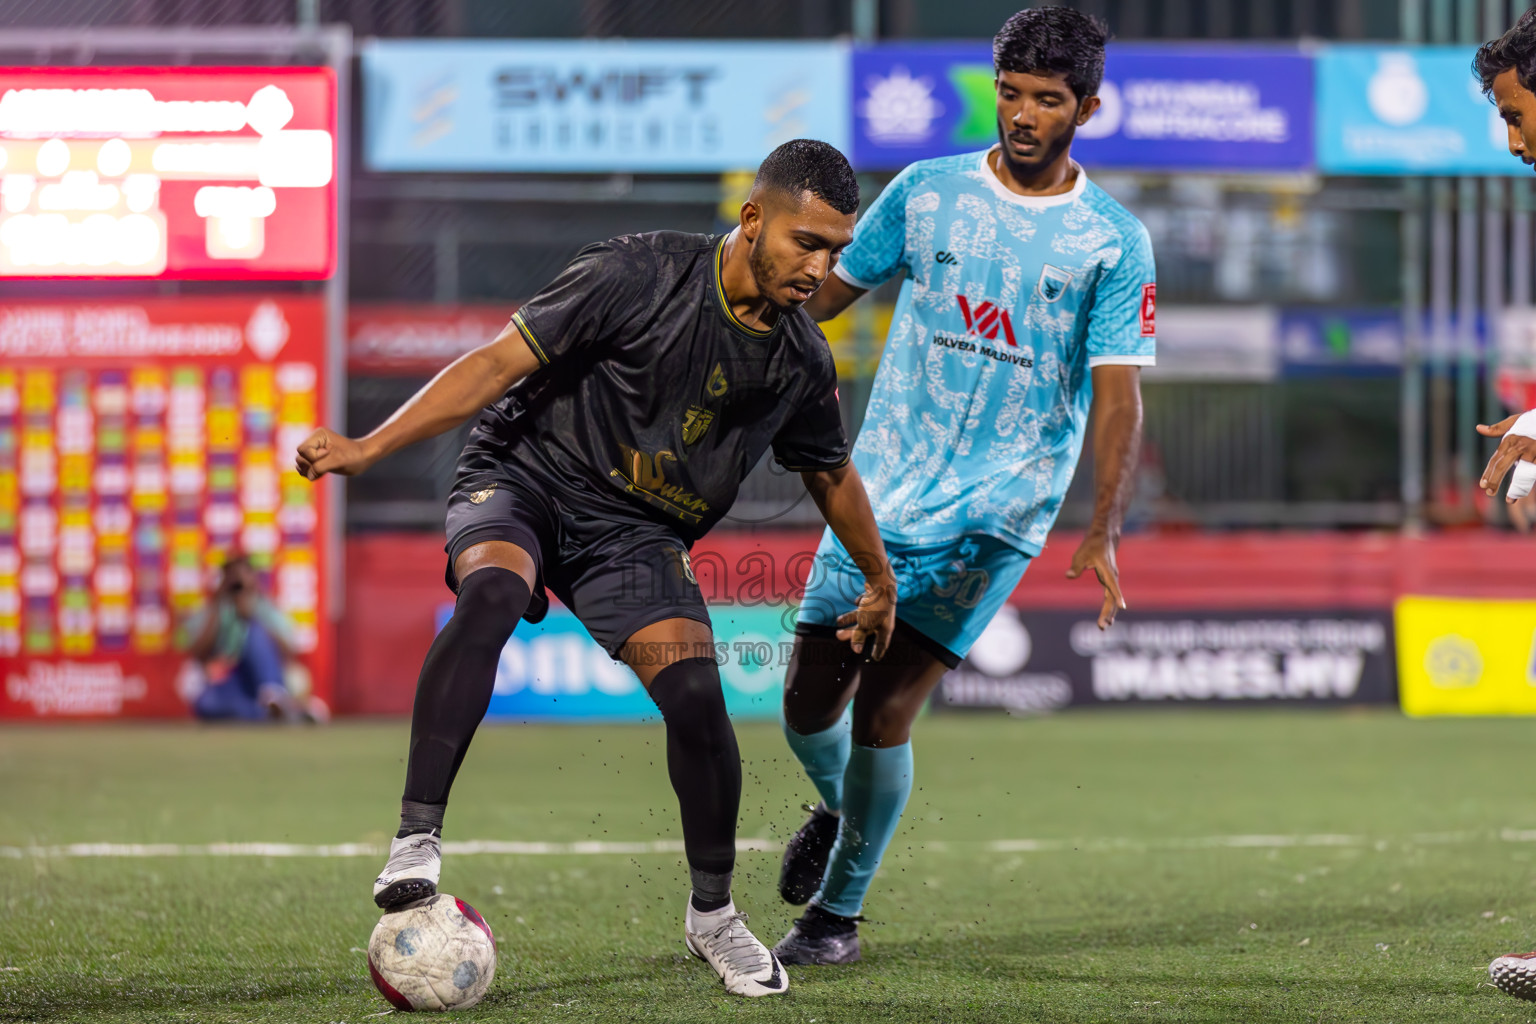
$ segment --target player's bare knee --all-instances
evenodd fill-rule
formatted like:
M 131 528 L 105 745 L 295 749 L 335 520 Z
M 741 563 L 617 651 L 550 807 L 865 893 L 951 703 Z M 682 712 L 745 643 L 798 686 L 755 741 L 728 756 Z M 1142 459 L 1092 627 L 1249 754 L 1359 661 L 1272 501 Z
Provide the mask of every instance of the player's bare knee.
M 504 541 L 488 541 L 473 545 L 459 554 L 454 562 L 454 573 L 460 584 L 460 589 L 475 574 L 487 568 L 502 568 L 519 576 L 530 589 L 536 584 L 537 566 L 531 554 L 518 545 Z
M 909 740 L 911 727 L 921 707 L 921 701 L 914 702 L 897 696 L 884 699 L 868 707 L 860 708 L 856 700 L 853 724 L 853 741 L 860 746 L 873 747 L 888 747 L 897 746 Z
M 785 721 L 792 730 L 802 735 L 810 735 L 832 727 L 841 717 L 846 704 L 836 692 L 829 695 L 823 690 L 805 685 L 794 686 L 787 681 L 783 701 L 783 713 Z

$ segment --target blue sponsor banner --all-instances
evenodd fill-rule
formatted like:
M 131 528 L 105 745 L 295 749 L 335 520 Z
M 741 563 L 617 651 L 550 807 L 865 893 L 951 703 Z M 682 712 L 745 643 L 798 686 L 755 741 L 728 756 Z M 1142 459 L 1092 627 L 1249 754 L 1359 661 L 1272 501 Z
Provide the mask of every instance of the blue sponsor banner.
M 1407 47 L 1379 46 L 1329 46 L 1317 55 L 1318 157 L 1320 169 L 1327 173 L 1446 175 L 1482 174 L 1513 175 L 1530 171 L 1507 151 L 1507 129 L 1471 71 L 1475 46 Z
M 362 49 L 365 165 L 374 171 L 553 172 L 706 172 L 755 167 L 776 145 L 799 136 L 821 139 L 846 150 L 850 140 L 847 47 L 835 42 L 738 42 L 389 40 L 369 42 Z
M 569 610 L 555 603 L 540 624 L 520 623 L 502 652 L 487 718 L 508 721 L 636 721 L 660 718 L 658 710 L 633 672 L 624 663 L 612 661 Z M 793 607 L 764 605 L 712 607 L 717 654 L 728 713 L 737 718 L 777 718 L 785 670 L 792 641 Z M 436 624 L 439 631 L 452 614 L 453 604 L 443 604 L 437 609 Z
M 1298 51 L 1263 48 L 1218 48 L 1113 45 L 1108 50 L 1100 111 L 1078 132 L 1073 155 L 1090 167 L 1232 171 L 1292 171 L 1310 168 L 1313 162 L 1313 105 L 1311 61 Z M 898 45 L 855 49 L 853 56 L 854 162 L 859 169 L 897 169 L 915 160 L 986 148 L 998 140 L 990 43 Z
M 1285 376 L 1388 375 L 1399 373 L 1407 352 L 1401 311 L 1391 308 L 1296 308 L 1280 310 L 1280 355 Z M 1421 358 L 1450 364 L 1460 360 L 1459 340 L 1462 328 L 1453 315 L 1438 332 L 1432 316 L 1426 312 L 1420 331 Z M 1487 355 L 1487 320 L 1479 313 L 1468 325 L 1476 361 L 1481 363 Z

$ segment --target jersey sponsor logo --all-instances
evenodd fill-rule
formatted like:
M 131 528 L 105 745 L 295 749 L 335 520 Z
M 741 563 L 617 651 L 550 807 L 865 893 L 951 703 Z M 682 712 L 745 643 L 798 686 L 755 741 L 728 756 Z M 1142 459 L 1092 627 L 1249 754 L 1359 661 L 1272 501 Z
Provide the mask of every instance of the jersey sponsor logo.
M 665 480 L 663 467 L 667 462 L 675 463 L 680 461 L 671 450 L 663 450 L 652 453 L 637 450 L 621 444 L 620 448 L 628 470 L 616 468 L 610 470 L 610 476 L 623 482 L 625 491 L 658 508 L 690 524 L 702 522 L 702 513 L 710 511 L 709 503 L 694 493 Z
M 1010 346 L 1017 347 L 1009 312 L 987 299 L 973 308 L 966 296 L 957 294 L 956 298 L 968 332 L 990 340 L 997 340 L 1000 331 Z
M 489 499 L 496 489 L 496 485 L 492 484 L 490 487 L 474 492 L 470 497 L 471 503 L 479 505 Z
M 1053 303 L 1059 300 L 1066 292 L 1075 275 L 1071 272 L 1052 265 L 1046 264 L 1043 268 L 1037 284 L 1037 293 L 1046 303 Z
M 957 265 L 959 261 L 955 255 L 948 251 L 940 250 L 935 253 L 935 262 L 942 265 Z
M 685 445 L 691 446 L 701 439 L 708 430 L 715 416 L 714 412 L 698 406 L 690 406 L 684 414 L 682 426 L 682 434 Z
M 723 372 L 722 365 L 717 363 L 706 385 L 706 390 L 710 396 L 718 398 L 726 394 L 729 384 Z
M 1155 320 L 1156 294 L 1156 283 L 1148 283 L 1143 285 L 1140 309 L 1140 334 L 1144 337 L 1151 337 L 1156 335 Z

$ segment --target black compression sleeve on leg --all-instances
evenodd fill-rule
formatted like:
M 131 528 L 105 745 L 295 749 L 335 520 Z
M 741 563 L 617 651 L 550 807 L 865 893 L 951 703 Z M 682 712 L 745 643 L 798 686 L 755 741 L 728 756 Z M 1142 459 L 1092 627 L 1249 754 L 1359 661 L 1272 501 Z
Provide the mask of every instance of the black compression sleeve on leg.
M 529 586 L 517 573 L 498 567 L 486 567 L 470 573 L 461 584 L 453 616 L 434 640 L 422 666 L 415 698 L 404 797 L 418 811 L 422 805 L 446 806 L 449 791 L 477 728 L 488 708 L 501 652 L 531 598 Z
M 712 657 L 684 659 L 661 670 L 651 682 L 650 694 L 663 716 L 666 727 L 669 776 L 679 801 L 687 862 L 696 878 L 702 875 L 729 875 L 734 866 L 735 838 L 742 783 L 741 763 L 735 735 L 727 712 L 718 669 Z

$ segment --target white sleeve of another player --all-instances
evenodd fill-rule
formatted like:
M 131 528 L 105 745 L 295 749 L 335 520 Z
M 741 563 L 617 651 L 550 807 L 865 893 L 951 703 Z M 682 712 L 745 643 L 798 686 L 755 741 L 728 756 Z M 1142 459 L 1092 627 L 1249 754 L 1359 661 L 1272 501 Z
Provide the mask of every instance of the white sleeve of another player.
M 1522 498 L 1529 494 L 1536 485 L 1536 464 L 1521 459 L 1516 465 L 1513 471 L 1507 495 L 1511 499 Z M 1536 439 L 1536 408 L 1521 414 L 1508 433 Z

